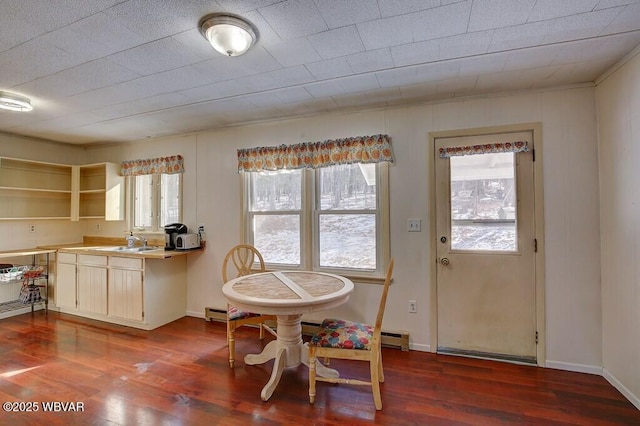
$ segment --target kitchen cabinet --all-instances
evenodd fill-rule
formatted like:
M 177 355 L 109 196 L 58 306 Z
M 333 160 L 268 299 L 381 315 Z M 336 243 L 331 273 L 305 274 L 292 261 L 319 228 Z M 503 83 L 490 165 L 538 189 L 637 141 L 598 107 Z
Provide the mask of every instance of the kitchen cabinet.
M 75 221 L 82 219 L 103 219 L 107 221 L 120 221 L 125 219 L 125 178 L 119 175 L 120 165 L 116 163 L 100 163 L 76 166 L 4 157 L 0 157 L 0 219 L 68 219 Z
M 72 180 L 72 166 L 4 157 L 0 157 L 0 219 L 71 219 Z
M 108 283 L 108 314 L 112 317 L 121 318 L 129 320 L 140 321 L 144 320 L 143 281 L 143 269 L 144 259 L 116 257 L 111 257 L 109 262 L 111 267 L 109 270 Z
M 77 256 L 73 253 L 57 253 L 56 271 L 55 294 L 55 302 L 56 306 L 76 310 L 77 308 Z
M 88 255 L 78 254 L 77 279 L 77 307 L 78 311 L 103 315 L 107 314 L 107 256 Z
M 124 177 L 119 175 L 121 165 L 114 163 L 100 163 L 73 167 L 73 183 L 72 220 L 76 221 L 80 219 L 103 219 L 107 221 L 117 221 L 124 220 L 125 198 L 125 182 Z
M 58 253 L 58 278 L 56 282 L 56 298 L 63 302 L 56 304 L 57 309 L 61 312 L 146 330 L 151 330 L 186 315 L 186 294 L 187 290 L 186 277 L 186 255 L 177 255 L 170 257 L 155 258 L 142 255 L 101 255 L 92 250 L 61 249 Z M 73 256 L 77 256 L 77 284 L 74 288 L 73 269 L 69 266 L 73 260 Z M 77 309 L 71 301 L 77 300 Z

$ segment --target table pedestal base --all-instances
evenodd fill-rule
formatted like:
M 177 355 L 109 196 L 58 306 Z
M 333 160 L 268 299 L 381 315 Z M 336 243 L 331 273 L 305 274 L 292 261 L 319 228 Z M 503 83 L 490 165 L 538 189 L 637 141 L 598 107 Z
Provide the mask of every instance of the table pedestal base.
M 277 318 L 277 339 L 268 343 L 260 354 L 249 354 L 245 356 L 245 364 L 250 365 L 262 364 L 272 359 L 275 360 L 271 376 L 269 380 L 262 390 L 261 395 L 262 400 L 266 401 L 270 398 L 278 384 L 285 368 L 289 368 L 298 367 L 301 363 L 308 367 L 309 361 L 307 344 L 303 344 L 302 337 L 301 319 L 302 315 L 279 315 Z M 316 374 L 322 377 L 333 378 L 338 378 L 339 374 L 336 370 L 328 368 L 320 363 L 316 363 Z

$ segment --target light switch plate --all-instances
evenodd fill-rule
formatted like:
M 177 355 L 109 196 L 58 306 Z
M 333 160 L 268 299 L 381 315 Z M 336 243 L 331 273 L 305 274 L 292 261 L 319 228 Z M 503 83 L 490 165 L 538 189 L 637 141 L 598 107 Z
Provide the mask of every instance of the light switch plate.
M 410 232 L 420 232 L 421 230 L 421 219 L 408 219 L 407 224 L 407 230 Z

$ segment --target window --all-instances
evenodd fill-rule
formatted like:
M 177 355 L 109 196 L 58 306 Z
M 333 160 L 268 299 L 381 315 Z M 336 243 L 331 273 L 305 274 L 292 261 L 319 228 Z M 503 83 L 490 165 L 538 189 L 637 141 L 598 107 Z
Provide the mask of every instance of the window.
M 255 172 L 245 172 L 245 199 L 247 223 L 247 240 L 261 252 L 266 262 L 273 267 L 347 271 L 364 275 L 382 275 L 385 255 L 388 251 L 388 226 L 387 163 L 367 164 L 344 164 L 310 170 L 304 169 Z
M 132 181 L 132 206 L 133 228 L 138 230 L 153 231 L 160 231 L 165 225 L 181 221 L 181 211 L 182 174 L 149 174 L 129 177 Z

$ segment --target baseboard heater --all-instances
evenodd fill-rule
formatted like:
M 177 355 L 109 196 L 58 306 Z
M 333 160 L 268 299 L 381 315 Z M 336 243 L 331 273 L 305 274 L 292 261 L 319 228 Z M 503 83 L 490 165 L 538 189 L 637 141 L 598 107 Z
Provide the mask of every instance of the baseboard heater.
M 386 347 L 392 347 L 401 349 L 403 351 L 409 351 L 409 336 L 408 332 L 398 332 L 386 331 L 382 330 L 382 345 Z M 205 310 L 205 317 L 207 321 L 215 320 L 214 321 L 226 322 L 227 315 L 226 310 L 211 308 L 207 307 Z M 303 335 L 313 335 L 316 331 L 320 324 L 313 322 L 308 322 L 302 321 L 302 331 Z

